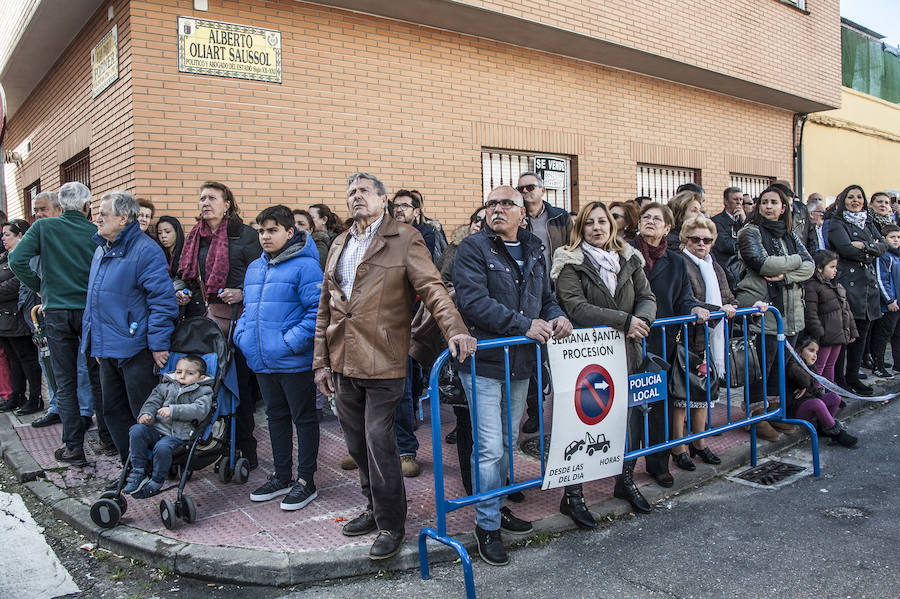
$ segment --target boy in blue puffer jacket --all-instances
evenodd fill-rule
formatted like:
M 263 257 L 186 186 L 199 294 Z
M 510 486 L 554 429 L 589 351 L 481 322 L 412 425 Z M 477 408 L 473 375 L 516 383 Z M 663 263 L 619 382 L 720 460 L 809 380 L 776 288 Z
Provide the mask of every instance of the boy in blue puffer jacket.
M 280 508 L 287 511 L 301 509 L 318 496 L 314 482 L 319 442 L 319 432 L 312 368 L 313 342 L 323 274 L 316 245 L 307 232 L 295 230 L 293 214 L 289 208 L 280 205 L 266 208 L 256 218 L 263 255 L 248 266 L 244 283 L 244 311 L 235 328 L 234 341 L 246 358 L 249 368 L 256 373 L 262 397 L 265 403 L 275 471 L 264 484 L 250 494 L 251 501 L 266 501 L 284 495 Z M 298 440 L 296 482 L 292 476 L 292 424 L 296 429 Z
M 891 368 L 896 372 L 900 369 L 900 312 L 900 267 L 900 227 L 889 223 L 881 229 L 888 249 L 876 262 L 877 282 L 881 298 L 882 317 L 878 322 L 878 326 L 872 327 L 870 346 L 874 364 L 873 373 L 876 377 L 892 378 L 893 374 L 886 366 L 884 357 L 887 344 L 890 340 L 892 348 L 893 363 Z

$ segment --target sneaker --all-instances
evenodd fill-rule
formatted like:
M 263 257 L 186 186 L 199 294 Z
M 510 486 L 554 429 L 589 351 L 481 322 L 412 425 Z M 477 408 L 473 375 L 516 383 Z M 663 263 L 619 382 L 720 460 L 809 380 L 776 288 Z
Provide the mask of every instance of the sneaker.
M 138 489 L 130 495 L 136 499 L 145 499 L 156 495 L 161 492 L 164 481 L 158 481 L 150 479 Z
M 341 462 L 340 466 L 342 470 L 354 470 L 358 468 L 358 466 L 352 456 L 347 455 L 343 458 Z
M 532 523 L 519 518 L 514 515 L 508 507 L 505 506 L 500 509 L 501 519 L 501 529 L 502 531 L 514 534 L 530 534 L 534 529 Z
M 503 545 L 499 529 L 492 531 L 487 531 L 476 525 L 475 535 L 479 553 L 482 559 L 490 565 L 501 566 L 509 563 L 508 555 Z
M 54 451 L 54 458 L 58 461 L 68 463 L 75 466 L 86 466 L 87 462 L 83 450 L 77 451 L 71 451 L 65 447 L 61 447 Z
M 126 480 L 126 483 L 122 490 L 123 493 L 130 494 L 136 491 L 144 485 L 148 480 L 143 470 L 134 469 L 129 474 Z
M 420 467 L 416 460 L 416 454 L 412 454 L 408 455 L 400 455 L 401 469 L 403 476 L 408 478 L 417 477 L 420 473 Z
M 280 504 L 281 509 L 287 511 L 292 511 L 302 509 L 319 495 L 313 482 L 307 483 L 302 479 L 298 479 L 287 494 Z
M 250 496 L 251 501 L 260 502 L 270 500 L 283 495 L 290 493 L 292 489 L 292 481 L 283 481 L 273 474 L 269 476 L 266 482 L 251 493 Z

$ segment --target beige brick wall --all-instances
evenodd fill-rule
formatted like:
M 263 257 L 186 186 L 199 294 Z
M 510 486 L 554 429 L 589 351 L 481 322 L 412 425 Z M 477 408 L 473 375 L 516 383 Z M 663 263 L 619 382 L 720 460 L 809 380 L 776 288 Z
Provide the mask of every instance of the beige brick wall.
M 213 177 L 232 186 L 247 218 L 275 202 L 299 207 L 323 201 L 346 215 L 344 177 L 359 169 L 378 174 L 391 190 L 416 187 L 425 193 L 427 213 L 451 225 L 461 223 L 481 200 L 481 147 L 575 154 L 578 176 L 576 196 L 580 201 L 629 199 L 635 195 L 636 163 L 661 158 L 702 170 L 702 181 L 710 196 L 710 210 L 719 206 L 721 190 L 728 185 L 728 170 L 736 164 L 767 170 L 753 174 L 791 178 L 791 114 L 786 111 L 583 62 L 447 32 L 296 2 L 210 0 L 209 12 L 193 13 L 191 0 L 133 0 L 130 11 L 118 10 L 121 79 L 93 104 L 90 95 L 89 50 L 108 27 L 94 18 L 68 54 L 38 88 L 51 95 L 34 95 L 13 120 L 12 145 L 36 128 L 49 140 L 59 140 L 80 123 L 92 122 L 92 175 L 95 195 L 123 185 L 155 201 L 158 214 L 173 214 L 192 224 L 200 182 Z M 176 18 L 189 15 L 280 30 L 283 44 L 283 84 L 277 84 L 177 73 Z M 58 165 L 44 154 L 46 178 L 45 190 L 58 181 Z M 134 88 L 130 102 L 123 88 L 126 81 Z
M 7 148 L 15 148 L 25 139 L 32 139 L 32 151 L 22 165 L 14 170 L 17 196 L 10 195 L 8 199 L 9 217 L 22 217 L 23 188 L 39 177 L 42 190 L 56 190 L 60 184 L 60 164 L 86 148 L 90 148 L 91 184 L 95 199 L 103 192 L 129 185 L 134 176 L 133 136 L 131 114 L 131 57 L 129 45 L 130 20 L 127 0 L 115 0 L 115 17 L 112 22 L 107 20 L 107 5 L 101 6 L 82 31 L 70 45 L 9 123 Z M 91 50 L 114 25 L 118 23 L 119 57 L 119 79 L 95 99 L 91 99 Z
M 513 0 L 458 0 L 463 4 L 477 6 L 612 41 L 837 106 L 840 100 L 840 0 L 806 0 L 807 14 L 777 0 Z

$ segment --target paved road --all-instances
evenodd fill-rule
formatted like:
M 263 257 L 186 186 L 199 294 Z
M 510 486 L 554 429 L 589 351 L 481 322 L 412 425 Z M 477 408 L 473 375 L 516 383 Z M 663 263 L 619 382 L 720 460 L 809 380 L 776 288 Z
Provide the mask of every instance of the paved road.
M 475 559 L 476 582 L 480 598 L 515 597 L 603 598 L 608 597 L 688 598 L 692 597 L 815 598 L 900 598 L 900 498 L 897 493 L 900 488 L 900 407 L 895 403 L 862 414 L 848 424 L 862 439 L 858 450 L 822 446 L 823 478 L 806 477 L 776 491 L 751 488 L 722 478 L 676 497 L 653 515 L 620 519 L 596 532 L 574 532 L 539 540 L 511 553 L 511 564 L 503 568 L 489 567 Z M 52 518 L 52 514 L 14 481 L 5 467 L 0 464 L 0 490 L 22 494 L 35 520 L 45 528 L 45 537 L 82 592 L 69 596 L 90 599 L 177 597 L 207 599 L 249 597 L 265 599 L 430 597 L 448 599 L 464 596 L 460 565 L 437 566 L 430 581 L 422 581 L 416 572 L 384 572 L 379 576 L 321 584 L 306 588 L 284 589 L 219 585 L 177 577 L 101 551 L 90 553 L 77 548 L 86 540 Z M 792 459 L 809 460 L 807 445 L 786 454 Z M 0 568 L 0 583 L 11 575 Z

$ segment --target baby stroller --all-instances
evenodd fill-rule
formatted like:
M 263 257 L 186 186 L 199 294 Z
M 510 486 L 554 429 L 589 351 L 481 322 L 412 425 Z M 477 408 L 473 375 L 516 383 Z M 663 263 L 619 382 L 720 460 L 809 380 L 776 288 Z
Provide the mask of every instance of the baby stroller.
M 247 459 L 235 455 L 235 413 L 239 400 L 237 389 L 237 378 L 232 360 L 231 336 L 234 322 L 227 338 L 215 322 L 205 317 L 192 317 L 177 324 L 170 343 L 170 355 L 166 365 L 160 372 L 161 376 L 173 371 L 179 359 L 190 353 L 202 356 L 207 366 L 207 374 L 213 377 L 213 403 L 207 417 L 197 424 L 195 434 L 174 452 L 170 478 L 178 479 L 178 484 L 163 488 L 161 492 L 177 487 L 176 501 L 166 498 L 160 501 L 160 516 L 167 529 L 173 529 L 179 517 L 187 523 L 195 522 L 197 516 L 195 504 L 183 490 L 193 471 L 202 469 L 215 462 L 219 479 L 223 482 L 237 481 L 243 484 L 249 477 L 250 468 Z M 131 468 L 130 461 L 122 470 L 115 489 L 104 492 L 98 500 L 92 504 L 90 514 L 94 523 L 103 528 L 113 528 L 127 510 L 127 503 L 122 491 Z

